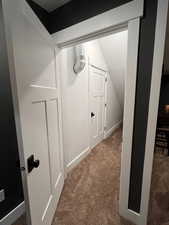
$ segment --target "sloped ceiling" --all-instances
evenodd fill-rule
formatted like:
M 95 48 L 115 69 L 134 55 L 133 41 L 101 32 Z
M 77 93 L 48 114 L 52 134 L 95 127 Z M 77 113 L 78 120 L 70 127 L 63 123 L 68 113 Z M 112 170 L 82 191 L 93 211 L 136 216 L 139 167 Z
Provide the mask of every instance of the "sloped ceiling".
M 119 101 L 122 107 L 124 106 L 124 95 L 125 83 L 124 85 L 125 79 L 127 59 L 127 48 L 128 32 L 129 31 L 125 30 L 100 39 L 99 38 L 99 43 L 104 57 L 109 69 L 110 75 L 114 83 L 114 88 L 116 89 L 116 93 Z
M 50 12 L 71 1 L 72 0 L 34 0 L 35 4 L 36 3 L 47 11 Z

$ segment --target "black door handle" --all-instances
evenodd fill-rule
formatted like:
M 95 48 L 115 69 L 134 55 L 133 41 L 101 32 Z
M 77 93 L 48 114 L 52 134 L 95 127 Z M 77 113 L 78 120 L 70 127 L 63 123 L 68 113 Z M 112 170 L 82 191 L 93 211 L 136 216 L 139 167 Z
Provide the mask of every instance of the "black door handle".
M 34 160 L 34 155 L 32 155 L 28 158 L 27 163 L 28 169 L 28 173 L 30 173 L 34 168 L 38 168 L 40 164 L 40 160 Z
M 95 115 L 92 111 L 91 114 L 91 118 L 95 116 Z

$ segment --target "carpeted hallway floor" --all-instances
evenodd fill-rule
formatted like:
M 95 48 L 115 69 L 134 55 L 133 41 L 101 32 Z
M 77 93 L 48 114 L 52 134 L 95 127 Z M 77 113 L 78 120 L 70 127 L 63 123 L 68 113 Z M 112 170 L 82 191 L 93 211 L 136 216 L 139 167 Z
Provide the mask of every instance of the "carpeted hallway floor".
M 149 209 L 148 225 L 169 225 L 169 157 L 162 154 L 158 152 L 155 152 L 154 157 L 154 161 L 152 174 L 151 191 Z
M 121 153 L 122 133 L 121 129 L 118 129 L 112 136 L 98 144 L 84 160 L 75 168 L 69 173 L 65 183 L 54 219 L 52 225 L 132 225 L 124 221 L 120 218 L 118 211 L 119 186 Z M 14 225 L 25 225 L 20 221 Z
M 119 181 L 120 175 L 120 164 L 121 144 L 122 140 L 121 129 L 119 129 L 113 136 L 107 139 L 95 147 L 87 157 L 70 173 L 68 175 L 59 203 L 53 223 L 53 225 L 57 224 L 58 225 L 116 225 L 120 224 L 120 218 L 118 212 Z

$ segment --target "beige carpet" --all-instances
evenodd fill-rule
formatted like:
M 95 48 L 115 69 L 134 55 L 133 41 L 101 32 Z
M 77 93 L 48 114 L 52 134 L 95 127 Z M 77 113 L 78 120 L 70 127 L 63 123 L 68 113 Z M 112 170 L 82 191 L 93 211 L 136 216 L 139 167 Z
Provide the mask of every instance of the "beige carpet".
M 119 202 L 119 190 L 120 168 L 120 162 L 122 135 L 121 129 L 118 129 L 114 134 L 114 135 L 104 141 L 95 147 L 87 157 L 74 169 L 69 173 L 65 183 L 54 219 L 52 225 L 132 225 L 126 222 L 121 219 L 118 212 Z M 22 220 L 14 225 L 24 225 Z
M 152 177 L 151 190 L 150 200 L 149 209 L 148 225 L 169 225 L 169 157 L 163 155 L 157 152 L 154 155 L 154 160 Z

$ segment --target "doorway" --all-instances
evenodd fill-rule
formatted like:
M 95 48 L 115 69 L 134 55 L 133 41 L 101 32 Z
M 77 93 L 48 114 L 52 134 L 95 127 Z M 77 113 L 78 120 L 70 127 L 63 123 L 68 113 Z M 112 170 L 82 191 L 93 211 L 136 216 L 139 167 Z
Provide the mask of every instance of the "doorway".
M 25 169 L 23 173 L 25 189 L 25 200 L 27 209 L 29 213 L 29 219 L 33 225 L 49 223 L 50 224 L 55 207 L 63 185 L 63 177 L 62 138 L 62 128 L 61 123 L 64 119 L 61 112 L 60 87 L 59 76 L 54 77 L 55 71 L 58 76 L 58 68 L 60 64 L 57 64 L 61 52 L 59 48 L 53 45 L 53 41 L 42 25 L 37 19 L 33 13 L 25 3 L 21 4 L 19 1 L 15 4 L 4 3 L 7 14 L 6 22 L 9 32 L 7 36 L 11 46 L 16 50 L 10 52 L 11 57 L 14 61 L 12 71 L 12 81 L 14 100 L 17 110 L 17 106 L 19 100 L 19 109 L 22 116 L 21 120 L 17 121 L 18 134 L 20 142 L 20 157 Z M 137 64 L 138 45 L 139 29 L 139 17 L 141 13 L 139 9 L 137 20 L 135 14 L 127 17 L 121 20 L 113 21 L 113 25 L 106 31 L 100 28 L 100 33 L 95 34 L 95 38 L 98 36 L 104 36 L 113 32 L 117 29 L 128 26 L 129 35 L 128 44 L 128 52 L 127 73 L 125 85 L 125 106 L 123 125 L 124 129 L 123 134 L 122 169 L 121 174 L 120 201 L 120 214 L 134 221 L 132 213 L 128 208 L 127 204 L 128 200 L 130 170 L 130 166 L 132 143 L 134 108 Z M 39 202 L 33 197 L 35 193 L 33 189 L 38 185 L 35 181 L 37 177 L 42 180 L 42 171 L 47 167 L 42 167 L 37 159 L 42 157 L 42 161 L 48 167 L 47 171 L 45 170 L 45 175 L 48 181 L 42 188 L 46 187 L 45 190 L 46 195 L 40 199 L 44 202 L 38 206 L 39 214 L 34 210 Z M 36 47 L 40 45 L 44 46 L 47 54 L 43 54 L 44 58 L 32 53 L 33 46 Z M 47 80 L 46 73 L 42 73 L 41 68 L 36 70 L 32 65 L 37 61 L 39 67 L 41 59 L 44 67 L 52 75 Z M 41 139 L 35 138 L 35 145 L 43 147 L 35 149 L 34 143 L 30 149 L 29 147 L 35 131 L 36 135 L 41 134 L 44 138 Z M 83 40 L 76 39 L 76 36 L 73 40 L 70 33 L 70 41 L 63 43 L 66 48 L 74 43 L 77 44 Z M 54 176 L 56 163 L 53 163 L 57 153 L 59 156 L 60 162 L 57 172 L 57 176 Z M 31 64 L 27 71 L 21 63 L 25 64 L 25 60 Z M 27 51 L 22 51 L 22 48 L 16 48 L 21 44 L 26 44 Z M 38 155 L 33 158 L 34 152 L 29 159 L 30 151 L 37 150 Z M 47 158 L 38 151 L 42 148 L 44 152 L 49 151 Z M 80 38 L 84 37 L 83 41 L 88 39 L 94 39 L 93 32 L 90 38 L 83 35 Z M 34 167 L 39 167 L 39 169 L 31 171 L 30 164 Z M 18 38 L 16 30 L 23 34 Z M 41 130 L 31 129 L 36 128 L 36 122 Z M 16 88 L 19 93 L 19 99 L 15 92 Z M 13 19 L 14 14 L 17 15 L 17 20 Z M 28 74 L 24 80 L 22 74 Z M 28 76 L 29 69 L 31 69 L 31 76 Z M 27 166 L 27 159 L 32 162 Z M 55 147 L 55 141 L 57 141 L 57 152 Z M 43 59 L 48 56 L 49 62 Z M 35 46 L 33 40 L 39 42 Z M 31 104 L 32 110 L 27 106 Z M 59 43 L 58 47 L 64 47 Z M 29 123 L 25 120 L 29 117 Z M 31 40 L 28 39 L 31 33 Z M 26 97 L 25 101 L 23 101 L 23 97 Z M 56 55 L 56 64 L 54 58 Z M 30 136 L 27 134 L 30 130 Z M 27 36 L 28 29 L 30 32 Z M 57 118 L 54 117 L 56 112 Z M 40 171 L 41 175 L 37 176 Z M 137 2 L 134 2 L 134 7 Z M 27 172 L 33 172 L 30 174 Z
M 101 38 L 86 42 L 77 46 L 76 45 L 63 49 L 60 56 L 61 72 L 62 105 L 63 119 L 63 138 L 65 171 L 69 171 L 73 167 L 90 152 L 91 149 L 93 148 L 105 138 L 109 137 L 115 129 L 119 127 L 123 120 L 124 102 L 124 97 L 127 51 L 127 39 L 128 33 L 126 29 L 124 30 L 117 30 L 114 34 Z M 85 59 L 85 66 L 83 70 L 77 74 L 72 70 L 76 61 L 75 51 L 77 47 L 82 49 Z M 109 52 L 111 47 L 113 53 Z
M 74 74 L 73 67 L 75 61 L 74 50 L 78 46 L 73 46 L 62 50 L 61 57 L 61 63 L 62 67 L 61 78 L 62 88 L 63 130 L 64 155 L 67 161 L 65 167 L 68 172 L 64 187 L 53 223 L 64 224 L 70 223 L 71 224 L 97 224 L 98 220 L 102 224 L 106 224 L 114 219 L 114 224 L 120 224 L 120 218 L 118 212 L 119 205 L 118 198 L 120 187 L 120 168 L 122 140 L 122 128 L 124 105 L 124 99 L 127 58 L 127 46 L 128 32 L 127 29 L 118 30 L 112 34 L 104 37 L 87 42 L 81 43 L 82 52 L 86 55 L 86 65 L 80 73 Z

